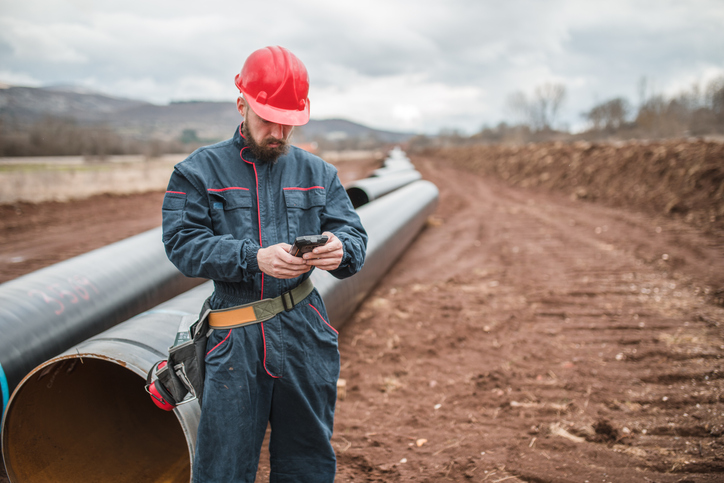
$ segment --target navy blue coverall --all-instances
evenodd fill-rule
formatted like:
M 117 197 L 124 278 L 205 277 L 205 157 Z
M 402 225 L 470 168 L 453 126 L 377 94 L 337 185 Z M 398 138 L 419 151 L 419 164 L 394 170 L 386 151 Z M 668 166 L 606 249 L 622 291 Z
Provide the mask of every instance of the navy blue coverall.
M 163 239 L 169 259 L 187 276 L 213 279 L 215 290 L 209 301 L 213 310 L 275 297 L 299 285 L 311 272 L 294 279 L 277 279 L 260 272 L 257 261 L 258 249 L 282 242 L 291 244 L 297 236 L 333 232 L 343 244 L 344 254 L 340 267 L 330 273 L 338 278 L 349 277 L 362 268 L 368 237 L 338 177 L 336 169 L 310 153 L 294 147 L 274 163 L 263 163 L 253 158 L 239 127 L 232 139 L 199 149 L 174 168 L 163 203 Z M 195 483 L 254 481 L 261 447 L 268 421 L 272 429 L 270 444 L 271 481 L 333 482 L 337 465 L 331 442 L 339 365 L 336 330 L 330 325 L 325 307 L 316 289 L 290 311 L 284 312 L 265 322 L 228 330 L 214 330 L 208 339 L 205 380 L 193 473 Z

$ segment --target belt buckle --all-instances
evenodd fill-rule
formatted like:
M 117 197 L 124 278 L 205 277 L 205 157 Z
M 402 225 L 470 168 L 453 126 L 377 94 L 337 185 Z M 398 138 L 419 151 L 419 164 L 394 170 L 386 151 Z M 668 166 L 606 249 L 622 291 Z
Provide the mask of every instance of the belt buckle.
M 286 312 L 287 311 L 291 311 L 294 307 L 295 303 L 291 291 L 290 291 L 283 293 L 281 297 L 283 306 Z M 287 300 L 285 296 L 289 296 L 289 306 L 287 306 Z

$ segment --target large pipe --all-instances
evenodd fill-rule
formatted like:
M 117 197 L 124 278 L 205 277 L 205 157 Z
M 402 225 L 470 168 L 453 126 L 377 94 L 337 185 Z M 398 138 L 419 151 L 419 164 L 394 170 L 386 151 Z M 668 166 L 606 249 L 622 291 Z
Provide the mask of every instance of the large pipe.
M 2 410 L 3 414 L 11 392 L 26 374 L 39 364 L 92 336 L 197 285 L 201 280 L 186 278 L 167 260 L 161 240 L 161 229 L 157 228 L 45 268 L 0 285 L 0 387 L 2 391 Z
M 127 482 L 184 482 L 190 479 L 200 409 L 196 401 L 179 406 L 171 413 L 160 412 L 143 389 L 145 374 L 156 361 L 163 359 L 183 318 L 195 315 L 212 289 L 209 283 L 196 288 L 91 339 L 42 364 L 24 378 L 11 397 L 2 427 L 2 449 L 9 478 L 14 482 L 43 481 L 69 482 L 84 481 Z M 346 319 L 414 238 L 437 205 L 438 189 L 429 181 L 418 181 L 361 208 L 358 212 L 369 235 L 368 250 L 364 268 L 354 277 L 339 281 L 327 273 L 317 271 L 313 272 L 314 282 L 324 299 L 333 325 L 340 327 Z
M 325 271 L 315 271 L 312 275 L 312 279 L 323 298 L 332 324 L 335 328 L 340 328 L 359 304 L 408 247 L 437 206 L 438 190 L 434 184 L 424 179 L 410 184 L 368 204 L 362 206 L 357 211 L 369 236 L 366 259 L 363 269 L 353 277 L 342 280 L 338 280 Z
M 373 177 L 381 177 L 408 171 L 415 169 L 414 165 L 408 161 L 400 160 L 402 161 L 385 162 L 384 166 L 373 171 L 370 176 Z
M 382 177 L 416 169 L 409 159 L 399 147 L 395 147 L 393 150 L 389 151 L 389 155 L 383 162 L 383 166 L 373 171 L 371 175 L 373 177 Z
M 196 313 L 213 288 L 209 282 L 179 296 L 85 341 L 62 354 L 42 364 L 24 378 L 13 394 L 7 409 L 2 430 L 3 455 L 8 475 L 12 482 L 54 481 L 59 482 L 97 481 L 110 482 L 157 482 L 188 481 L 190 477 L 190 460 L 195 444 L 196 429 L 200 411 L 196 403 L 179 406 L 172 414 L 157 409 L 143 389 L 146 374 L 152 365 L 165 358 L 182 318 Z
M 387 194 L 415 181 L 421 179 L 421 174 L 417 171 L 412 169 L 386 175 L 379 177 L 371 177 L 358 180 L 352 183 L 346 187 L 346 191 L 354 207 L 357 208 Z

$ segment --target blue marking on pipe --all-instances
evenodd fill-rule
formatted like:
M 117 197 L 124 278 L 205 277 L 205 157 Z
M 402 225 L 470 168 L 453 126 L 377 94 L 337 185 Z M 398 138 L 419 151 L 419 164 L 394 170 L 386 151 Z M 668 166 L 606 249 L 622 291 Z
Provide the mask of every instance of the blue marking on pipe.
M 0 420 L 1 420 L 8 402 L 9 400 L 9 388 L 6 376 L 1 363 L 0 364 L 0 388 L 2 392 L 2 412 L 0 412 Z

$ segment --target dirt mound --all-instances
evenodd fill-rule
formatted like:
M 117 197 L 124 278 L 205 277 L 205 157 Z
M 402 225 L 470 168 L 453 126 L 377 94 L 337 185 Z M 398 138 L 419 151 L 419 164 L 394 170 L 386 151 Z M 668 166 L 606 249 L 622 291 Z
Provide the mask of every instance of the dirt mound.
M 513 186 L 525 188 L 538 187 L 562 192 L 574 198 L 602 202 L 614 206 L 644 211 L 650 214 L 663 214 L 681 216 L 689 223 L 707 230 L 724 230 L 724 143 L 696 140 L 668 140 L 652 142 L 635 141 L 614 143 L 563 142 L 531 144 L 523 146 L 483 145 L 429 150 L 423 153 L 476 173 L 496 176 Z

